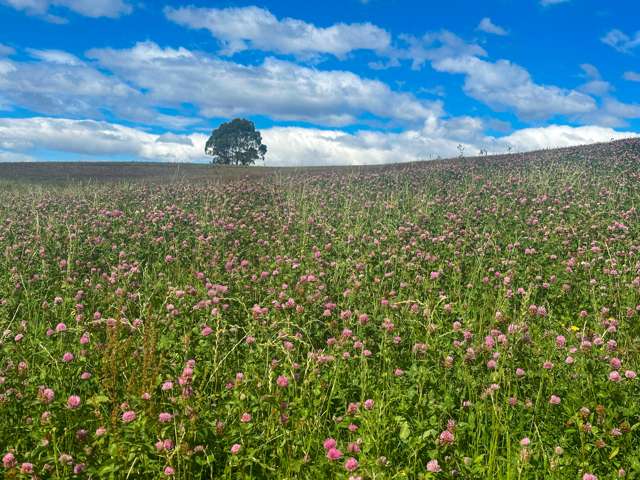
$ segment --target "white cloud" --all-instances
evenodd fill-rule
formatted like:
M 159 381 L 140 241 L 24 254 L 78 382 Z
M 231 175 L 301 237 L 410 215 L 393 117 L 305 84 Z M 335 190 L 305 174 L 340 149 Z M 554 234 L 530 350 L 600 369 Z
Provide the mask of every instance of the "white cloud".
M 254 6 L 239 8 L 200 8 L 189 6 L 177 8 L 165 7 L 165 14 L 167 18 L 180 25 L 195 29 L 206 29 L 223 44 L 223 53 L 230 55 L 243 50 L 252 49 L 301 56 L 328 54 L 341 57 L 352 51 L 361 49 L 381 51 L 389 47 L 391 38 L 388 32 L 370 23 L 360 23 L 350 24 L 340 23 L 324 28 L 297 19 L 289 18 L 278 19 L 268 10 Z
M 583 70 L 584 74 L 588 81 L 577 88 L 582 92 L 591 95 L 600 96 L 607 95 L 614 87 L 608 82 L 602 79 L 600 72 L 596 67 L 590 64 L 583 64 L 579 66 Z
M 410 35 L 401 35 L 400 38 L 408 44 L 407 50 L 398 50 L 393 53 L 400 58 L 408 58 L 412 60 L 412 69 L 416 70 L 422 67 L 428 61 L 433 61 L 445 58 L 464 56 L 486 56 L 487 52 L 481 47 L 475 44 L 469 44 L 453 33 L 445 30 L 437 32 L 432 32 L 425 34 L 422 38 L 417 38 Z
M 0 57 L 9 56 L 15 53 L 15 49 L 9 46 L 0 43 Z
M 551 85 L 542 85 L 535 83 L 526 69 L 505 59 L 494 62 L 482 59 L 488 54 L 483 48 L 475 44 L 470 44 L 451 32 L 441 31 L 427 34 L 419 39 L 406 35 L 401 37 L 408 45 L 407 49 L 396 52 L 397 58 L 408 58 L 412 60 L 412 68 L 417 69 L 428 61 L 436 71 L 465 75 L 464 92 L 470 96 L 498 111 L 513 110 L 521 119 L 528 120 L 549 118 L 557 115 L 572 115 L 586 113 L 596 109 L 596 102 L 590 96 L 580 92 Z
M 37 160 L 32 156 L 20 153 L 8 151 L 4 151 L 0 150 L 0 163 L 13 162 L 13 163 L 20 162 L 33 162 Z
M 187 162 L 204 159 L 204 146 L 207 137 L 202 134 L 196 134 L 180 136 L 180 141 L 162 141 L 163 136 L 124 126 L 100 121 L 35 117 L 31 118 L 0 118 L 0 149 L 22 154 L 35 150 L 46 150 L 94 156 L 130 155 L 142 159 L 158 161 Z
M 523 151 L 574 146 L 578 145 L 603 142 L 614 140 L 640 136 L 636 133 L 627 131 L 620 132 L 609 128 L 597 126 L 585 126 L 575 127 L 564 125 L 550 125 L 545 127 L 521 129 L 507 136 L 498 139 L 499 145 L 511 145 L 515 151 Z
M 27 51 L 32 57 L 48 63 L 63 65 L 76 66 L 82 65 L 84 63 L 75 56 L 67 52 L 59 50 L 49 50 L 27 49 Z
M 640 105 L 624 103 L 615 98 L 612 93 L 615 89 L 610 83 L 603 79 L 600 73 L 596 67 L 590 64 L 582 64 L 580 67 L 588 81 L 578 87 L 580 91 L 594 96 L 598 98 L 598 104 L 596 110 L 578 115 L 574 117 L 583 123 L 609 127 L 623 127 L 627 126 L 626 119 L 640 118 Z
M 629 71 L 628 71 L 624 73 L 623 78 L 629 81 L 640 82 L 640 73 Z
M 497 35 L 504 36 L 508 34 L 508 33 L 504 28 L 497 25 L 493 23 L 489 17 L 484 17 L 480 22 L 478 26 L 477 25 L 477 30 L 483 31 L 483 32 Z
M 95 59 L 103 66 L 144 91 L 153 101 L 164 106 L 178 106 L 186 102 L 195 105 L 204 117 L 230 117 L 242 115 L 266 115 L 274 119 L 306 121 L 317 124 L 338 126 L 356 123 L 361 115 L 370 114 L 385 119 L 390 119 L 414 124 L 442 115 L 442 103 L 418 100 L 413 95 L 394 91 L 385 83 L 360 77 L 352 72 L 335 70 L 323 71 L 268 57 L 259 65 L 243 65 L 202 53 L 183 49 L 162 48 L 152 42 L 142 42 L 129 49 L 95 49 L 88 52 L 89 57 Z
M 31 15 L 38 15 L 55 22 L 65 21 L 63 19 L 50 13 L 51 7 L 62 7 L 84 16 L 96 18 L 101 17 L 117 18 L 122 15 L 132 12 L 132 6 L 123 0 L 0 0 L 0 3 L 25 12 Z
M 263 141 L 268 147 L 266 164 L 271 166 L 348 165 L 395 163 L 439 157 L 453 157 L 458 155 L 457 145 L 462 144 L 467 155 L 476 155 L 480 148 L 497 153 L 504 153 L 510 145 L 514 152 L 553 147 L 563 147 L 637 136 L 634 132 L 619 132 L 609 128 L 593 126 L 572 127 L 555 125 L 519 130 L 510 135 L 496 138 L 482 135 L 482 122 L 469 116 L 445 122 L 426 123 L 422 128 L 397 133 L 361 130 L 354 133 L 335 130 L 293 127 L 274 127 L 262 130 Z M 203 134 L 181 135 L 169 132 L 159 135 L 120 125 L 89 120 L 76 120 L 35 117 L 22 119 L 8 118 L 0 119 L 0 161 L 32 160 L 30 153 L 37 151 L 51 151 L 85 155 L 90 158 L 107 160 L 117 155 L 131 156 L 143 160 L 175 162 L 205 161 L 203 151 L 207 136 Z
M 627 126 L 626 119 L 635 119 L 640 118 L 640 104 L 631 104 L 622 102 L 611 96 L 604 97 L 599 106 L 598 110 L 589 114 L 581 116 L 580 120 L 585 123 L 590 123 L 603 126 L 614 127 L 623 127 Z
M 623 53 L 630 53 L 634 49 L 640 45 L 640 31 L 637 31 L 632 37 L 617 29 L 613 29 L 600 39 L 602 42 Z
M 540 119 L 547 118 L 557 115 L 568 115 L 584 113 L 595 110 L 596 106 L 595 101 L 589 96 L 574 90 L 560 88 L 556 86 L 536 84 L 531 78 L 530 74 L 522 67 L 507 60 L 499 60 L 495 62 L 489 62 L 470 55 L 460 57 L 449 57 L 434 61 L 432 65 L 435 70 L 443 72 L 465 74 L 464 92 L 473 98 L 484 103 L 497 110 L 513 109 L 517 115 L 525 119 Z
M 0 103 L 6 109 L 14 106 L 49 115 L 71 116 L 101 118 L 105 111 L 113 112 L 123 119 L 144 122 L 174 128 L 181 128 L 194 123 L 194 119 L 182 117 L 178 115 L 163 115 L 154 110 L 146 96 L 117 78 L 106 74 L 68 52 L 57 50 L 43 50 L 27 49 L 34 61 L 17 61 L 0 58 L 0 90 L 2 94 Z

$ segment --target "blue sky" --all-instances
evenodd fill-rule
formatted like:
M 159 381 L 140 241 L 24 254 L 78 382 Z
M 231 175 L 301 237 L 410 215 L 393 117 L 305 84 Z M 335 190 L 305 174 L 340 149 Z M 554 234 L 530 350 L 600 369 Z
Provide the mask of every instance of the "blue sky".
M 203 161 L 203 145 L 211 130 L 230 117 L 241 116 L 255 120 L 268 146 L 267 165 L 388 163 L 456 155 L 461 144 L 466 153 L 516 151 L 603 141 L 640 133 L 640 5 L 632 0 L 605 2 L 590 0 L 504 0 L 431 2 L 400 0 L 351 0 L 316 2 L 272 1 L 268 2 L 92 0 L 0 0 L 0 160 L 116 160 Z

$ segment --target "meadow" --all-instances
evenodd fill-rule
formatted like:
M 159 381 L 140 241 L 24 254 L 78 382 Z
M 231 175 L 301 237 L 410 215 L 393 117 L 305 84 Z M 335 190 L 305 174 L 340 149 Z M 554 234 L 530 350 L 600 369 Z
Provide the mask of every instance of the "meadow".
M 250 170 L 261 174 L 216 176 L 215 168 L 185 177 L 127 179 L 117 167 L 105 181 L 25 182 L 12 173 L 1 180 L 0 201 L 0 474 L 1 478 L 186 479 L 583 479 L 640 478 L 640 339 L 640 142 L 631 140 L 562 150 L 356 169 Z

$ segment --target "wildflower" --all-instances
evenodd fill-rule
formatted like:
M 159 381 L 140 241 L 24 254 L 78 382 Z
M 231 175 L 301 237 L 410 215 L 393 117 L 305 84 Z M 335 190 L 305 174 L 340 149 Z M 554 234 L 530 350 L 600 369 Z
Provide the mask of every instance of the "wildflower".
M 608 377 L 610 381 L 615 382 L 619 382 L 621 379 L 622 378 L 618 371 L 611 371 Z
M 278 386 L 282 388 L 286 388 L 289 384 L 289 381 L 287 377 L 282 375 L 280 375 L 277 379 L 276 383 L 277 383 Z
M 350 472 L 355 471 L 358 467 L 358 462 L 355 458 L 351 457 L 349 457 L 345 462 L 344 466 L 346 470 Z
M 79 396 L 76 395 L 72 395 L 68 397 L 67 402 L 67 407 L 71 409 L 74 409 L 80 406 L 81 402 L 81 400 Z
M 136 414 L 134 411 L 128 410 L 130 411 L 126 411 L 122 414 L 121 418 L 124 423 L 129 423 L 135 420 L 136 418 Z
M 50 388 L 43 388 L 39 393 L 43 403 L 47 404 L 52 402 L 55 396 L 55 395 L 54 391 Z
M 625 377 L 628 379 L 635 379 L 637 375 L 635 371 L 631 370 L 627 370 L 626 372 L 625 370 Z
M 163 391 L 167 391 L 172 389 L 173 387 L 173 382 L 169 381 L 167 381 L 162 384 L 161 388 Z
M 527 437 L 525 437 L 520 440 L 520 445 L 524 447 L 526 447 L 530 445 L 530 439 Z
M 557 405 L 561 403 L 561 398 L 555 395 L 551 395 L 550 400 L 549 398 L 549 403 L 553 405 Z
M 162 423 L 167 423 L 171 421 L 173 417 L 171 413 L 165 412 L 161 412 L 158 417 L 159 422 Z
M 242 414 L 240 421 L 243 423 L 249 423 L 252 419 L 252 417 L 250 413 L 246 412 Z
M 231 454 L 233 455 L 237 455 L 240 451 L 242 448 L 242 446 L 240 444 L 236 443 L 237 444 L 233 444 L 230 450 Z
M 25 462 L 21 464 L 20 469 L 20 473 L 25 474 L 29 474 L 33 473 L 33 464 L 31 463 Z
M 167 466 L 164 468 L 164 472 L 165 476 L 173 476 L 175 472 L 175 471 L 171 466 Z
M 334 447 L 331 447 L 326 453 L 326 457 L 331 461 L 337 460 L 338 459 L 342 457 L 343 455 L 341 451 Z
M 455 440 L 455 436 L 454 435 L 451 431 L 447 430 L 444 431 L 439 434 L 439 440 L 441 444 L 445 445 L 449 445 L 453 444 Z
M 431 459 L 427 464 L 427 471 L 433 473 L 437 473 L 442 471 L 441 467 L 439 465 L 438 460 L 434 459 Z
M 213 330 L 210 326 L 206 325 L 202 327 L 201 331 L 201 335 L 205 337 L 209 336 L 212 332 L 213 334 Z
M 337 444 L 336 440 L 332 438 L 328 438 L 324 440 L 323 444 L 323 448 L 326 450 L 328 450 L 332 448 L 335 448 Z
M 597 476 L 593 474 L 589 473 L 585 473 L 582 478 L 582 480 L 598 480 Z
M 4 468 L 8 469 L 11 468 L 15 467 L 17 463 L 14 454 L 10 452 L 4 455 L 2 459 L 3 464 Z
M 364 407 L 366 410 L 370 410 L 373 409 L 374 405 L 374 400 L 370 399 L 366 399 L 364 403 Z

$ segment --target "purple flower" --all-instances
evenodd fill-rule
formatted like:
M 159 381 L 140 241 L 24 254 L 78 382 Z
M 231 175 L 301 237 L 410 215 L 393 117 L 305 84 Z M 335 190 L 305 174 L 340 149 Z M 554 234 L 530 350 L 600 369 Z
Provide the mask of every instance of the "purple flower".
M 161 412 L 158 417 L 159 422 L 162 423 L 167 423 L 171 421 L 173 417 L 171 413 L 165 412 Z
M 344 466 L 346 470 L 350 472 L 355 471 L 358 467 L 358 462 L 355 458 L 351 457 L 349 457 L 345 462 Z
M 323 447 L 325 450 L 329 450 L 336 447 L 337 443 L 335 439 L 331 438 L 326 438 L 323 443 Z
M 289 384 L 289 381 L 287 377 L 282 375 L 280 375 L 277 379 L 276 383 L 277 383 L 278 386 L 282 388 L 286 388 Z
M 333 447 L 329 449 L 328 450 L 326 454 L 326 455 L 329 460 L 332 461 L 336 460 L 342 457 L 343 455 L 341 451 L 334 447 Z
M 427 464 L 427 471 L 433 473 L 437 473 L 442 471 L 441 467 L 439 465 L 438 460 L 434 459 L 431 459 Z
M 126 411 L 122 414 L 121 418 L 124 423 L 129 423 L 135 420 L 136 418 L 136 414 L 134 411 L 128 410 L 130 411 Z
M 10 452 L 4 455 L 2 460 L 4 468 L 8 469 L 11 468 L 15 467 L 17 463 L 14 455 Z
M 71 409 L 74 409 L 79 407 L 81 403 L 81 400 L 79 396 L 75 395 L 72 395 L 68 397 L 67 402 L 67 407 Z

